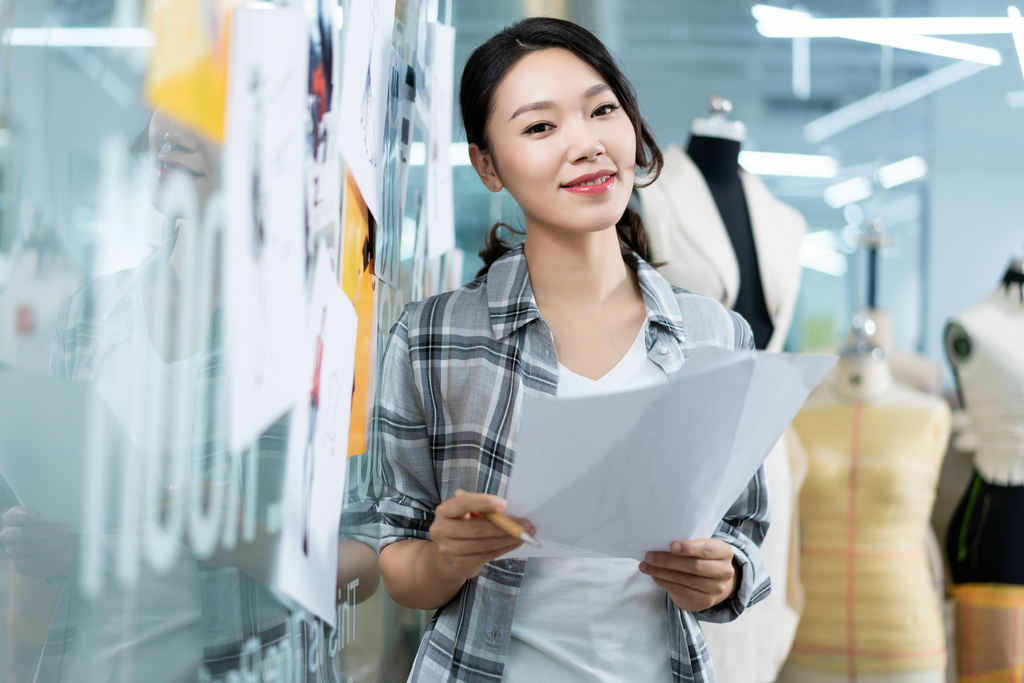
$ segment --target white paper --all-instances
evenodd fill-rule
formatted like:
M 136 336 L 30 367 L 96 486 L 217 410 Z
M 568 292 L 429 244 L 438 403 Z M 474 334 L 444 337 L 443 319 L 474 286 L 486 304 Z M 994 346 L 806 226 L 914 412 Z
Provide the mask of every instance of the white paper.
M 305 345 L 313 362 L 307 367 L 305 399 L 292 412 L 288 451 L 282 526 L 277 555 L 276 584 L 281 591 L 334 627 L 336 617 L 335 600 L 338 560 L 338 530 L 345 488 L 348 437 L 354 372 L 357 319 L 355 309 L 338 284 L 327 255 L 322 251 L 315 264 L 313 286 L 305 326 Z
M 381 214 L 378 221 L 375 239 L 375 274 L 395 289 L 401 289 L 401 249 L 403 220 L 407 188 L 414 120 L 415 72 L 399 55 L 395 50 L 391 49 L 390 76 L 384 132 L 383 169 L 384 178 Z
M 306 265 L 304 181 L 306 94 L 308 71 L 308 24 L 301 9 L 244 9 L 234 12 L 228 91 L 225 145 L 223 155 L 225 207 L 224 281 L 227 358 L 229 373 L 229 444 L 234 451 L 245 447 L 294 405 L 302 388 L 300 357 Z
M 306 119 L 306 208 L 307 248 L 310 258 L 316 253 L 316 242 L 323 240 L 336 253 L 340 223 L 340 199 L 342 188 L 336 138 L 340 87 L 339 29 L 335 3 L 331 0 L 306 0 L 305 4 L 310 23 L 309 66 Z
M 435 258 L 454 248 L 456 244 L 454 218 L 452 169 L 449 153 L 451 142 L 454 75 L 455 29 L 432 21 L 427 25 L 430 38 L 431 61 L 429 75 L 431 83 L 430 91 L 429 127 L 426 166 L 426 202 L 429 258 Z
M 45 375 L 13 369 L 0 370 L 0 475 L 17 501 L 3 500 L 7 496 L 0 496 L 0 510 L 16 503 L 39 513 L 44 521 L 65 523 L 77 532 L 82 511 L 82 477 L 90 411 L 90 399 L 102 402 L 98 395 L 90 394 L 90 383 L 61 380 Z M 107 421 L 112 430 L 115 425 L 115 420 L 109 414 Z
M 351 171 L 371 214 L 377 219 L 381 218 L 382 199 L 383 141 L 392 36 L 395 12 L 395 0 L 362 0 L 352 3 L 345 19 L 346 33 L 339 126 L 339 148 L 347 166 Z
M 666 550 L 672 541 L 709 537 L 732 503 L 737 499 L 808 396 L 835 361 L 835 357 L 699 348 L 694 351 L 672 383 L 622 394 L 561 400 L 525 399 L 519 443 L 507 491 L 508 515 L 527 518 L 536 526 L 541 548 L 522 546 L 507 556 L 608 556 L 641 559 L 647 551 Z

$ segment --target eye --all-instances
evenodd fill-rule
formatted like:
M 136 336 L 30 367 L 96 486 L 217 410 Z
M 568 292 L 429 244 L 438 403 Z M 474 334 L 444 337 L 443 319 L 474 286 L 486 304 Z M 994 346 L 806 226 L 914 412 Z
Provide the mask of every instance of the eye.
M 607 103 L 602 105 L 595 110 L 593 116 L 603 116 L 611 113 L 616 110 L 620 109 L 620 105 L 615 104 L 611 103 Z
M 552 124 L 543 122 L 531 125 L 523 132 L 527 134 L 538 133 L 548 132 L 546 131 L 553 129 Z

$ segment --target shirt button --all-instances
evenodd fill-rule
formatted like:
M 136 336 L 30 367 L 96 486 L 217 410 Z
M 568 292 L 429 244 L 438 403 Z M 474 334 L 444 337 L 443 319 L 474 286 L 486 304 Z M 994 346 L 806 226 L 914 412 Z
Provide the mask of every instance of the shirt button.
M 660 346 L 658 349 L 658 353 L 662 355 L 664 355 L 668 353 L 668 349 L 664 346 Z

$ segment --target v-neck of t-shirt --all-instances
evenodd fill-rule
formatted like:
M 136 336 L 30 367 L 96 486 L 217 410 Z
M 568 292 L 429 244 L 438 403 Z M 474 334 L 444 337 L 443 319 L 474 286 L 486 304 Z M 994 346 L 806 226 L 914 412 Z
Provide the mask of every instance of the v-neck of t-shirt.
M 576 373 L 559 363 L 559 382 L 558 395 L 591 395 L 597 393 L 608 393 L 616 391 L 623 384 L 635 376 L 637 371 L 645 362 L 649 362 L 645 343 L 647 324 L 646 320 L 632 345 L 614 367 L 598 379 L 591 379 Z

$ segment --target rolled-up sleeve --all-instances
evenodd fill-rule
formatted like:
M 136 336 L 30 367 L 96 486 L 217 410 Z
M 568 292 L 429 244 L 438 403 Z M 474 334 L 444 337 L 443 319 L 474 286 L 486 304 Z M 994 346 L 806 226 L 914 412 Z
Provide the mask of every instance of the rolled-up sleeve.
M 428 539 L 435 508 L 440 503 L 439 492 L 431 455 L 422 398 L 411 359 L 409 322 L 411 315 L 408 306 L 393 329 L 386 348 L 382 364 L 373 421 L 376 442 L 382 459 L 383 493 L 380 502 L 381 524 L 378 552 L 391 543 L 412 538 Z

